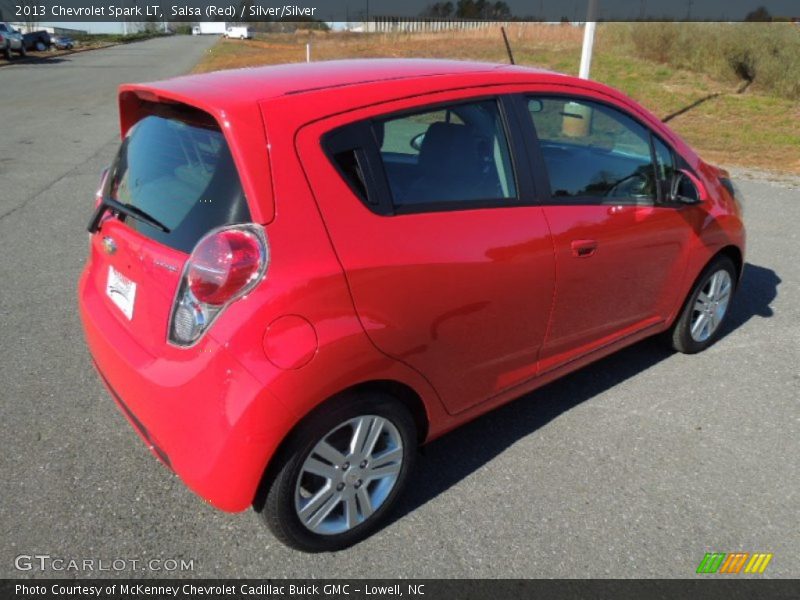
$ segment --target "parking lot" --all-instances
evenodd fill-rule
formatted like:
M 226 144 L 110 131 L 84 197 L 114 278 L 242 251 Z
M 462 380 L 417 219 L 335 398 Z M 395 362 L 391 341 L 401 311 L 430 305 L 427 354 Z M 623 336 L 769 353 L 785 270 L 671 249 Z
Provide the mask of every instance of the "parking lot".
M 109 162 L 118 140 L 116 86 L 121 82 L 154 80 L 187 72 L 214 41 L 207 37 L 176 36 L 33 63 L 21 63 L 0 69 L 2 128 L 0 135 L 0 366 L 0 490 L 0 577 L 66 574 L 62 572 L 15 569 L 15 556 L 41 554 L 68 559 L 190 560 L 194 577 L 691 577 L 705 552 L 773 552 L 766 576 L 800 577 L 800 477 L 800 182 L 740 172 L 749 235 L 746 274 L 722 340 L 700 356 L 669 354 L 656 340 L 647 340 L 521 399 L 431 444 L 421 456 L 401 508 L 388 526 L 364 543 L 337 554 L 306 555 L 281 547 L 252 512 L 224 514 L 206 505 L 152 457 L 102 388 L 84 346 L 76 306 L 76 283 L 87 248 L 86 228 L 101 170 Z M 158 576 L 176 573 L 140 570 L 119 571 L 124 576 Z

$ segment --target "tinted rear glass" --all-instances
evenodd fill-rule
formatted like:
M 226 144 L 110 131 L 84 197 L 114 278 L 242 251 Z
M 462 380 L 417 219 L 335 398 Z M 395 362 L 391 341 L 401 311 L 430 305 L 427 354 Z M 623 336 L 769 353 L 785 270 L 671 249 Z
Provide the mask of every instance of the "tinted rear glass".
M 207 118 L 195 119 L 184 119 L 168 116 L 150 115 L 139 121 L 128 133 L 122 144 L 112 169 L 105 193 L 119 202 L 133 206 L 145 212 L 171 230 L 167 233 L 130 217 L 125 219 L 126 224 L 143 235 L 178 250 L 190 252 L 198 240 L 211 230 L 224 225 L 249 222 L 251 218 L 238 174 L 224 136 L 217 126 Z
M 462 103 L 373 122 L 376 139 L 380 141 L 380 153 L 395 207 L 411 207 L 415 205 L 463 202 L 475 203 L 516 198 L 516 187 L 508 143 L 497 102 L 493 99 L 475 102 Z

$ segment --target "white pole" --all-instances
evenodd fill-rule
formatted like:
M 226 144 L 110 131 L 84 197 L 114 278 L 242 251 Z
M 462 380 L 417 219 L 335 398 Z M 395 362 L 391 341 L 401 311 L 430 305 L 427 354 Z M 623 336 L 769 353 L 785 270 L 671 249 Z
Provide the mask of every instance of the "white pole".
M 307 42 L 306 47 L 306 63 L 311 62 L 311 44 Z
M 580 67 L 579 73 L 579 77 L 583 79 L 589 79 L 593 48 L 595 30 L 596 26 L 596 10 L 597 0 L 589 0 L 587 11 L 587 20 L 585 24 L 584 35 Z

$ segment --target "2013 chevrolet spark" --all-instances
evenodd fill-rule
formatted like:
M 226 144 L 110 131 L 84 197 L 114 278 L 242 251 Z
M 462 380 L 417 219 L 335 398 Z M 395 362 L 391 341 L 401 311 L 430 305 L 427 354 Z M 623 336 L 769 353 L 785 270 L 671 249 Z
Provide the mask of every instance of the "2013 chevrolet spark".
M 409 477 L 416 447 L 489 410 L 629 344 L 661 332 L 678 352 L 695 353 L 715 342 L 742 273 L 745 237 L 737 193 L 726 172 L 707 164 L 659 120 L 624 95 L 596 83 L 535 69 L 465 62 L 372 60 L 278 66 L 186 77 L 120 88 L 122 144 L 100 187 L 90 225 L 90 254 L 79 284 L 80 313 L 91 355 L 111 395 L 152 451 L 204 499 L 223 510 L 238 511 L 253 505 L 281 541 L 307 551 L 334 550 L 355 543 L 377 529 Z

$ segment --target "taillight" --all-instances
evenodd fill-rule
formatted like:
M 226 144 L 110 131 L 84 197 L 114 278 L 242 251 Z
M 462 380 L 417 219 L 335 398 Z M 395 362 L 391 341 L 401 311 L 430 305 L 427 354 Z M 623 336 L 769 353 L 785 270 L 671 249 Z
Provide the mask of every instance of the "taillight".
M 201 337 L 215 319 L 229 304 L 248 293 L 264 276 L 269 258 L 265 233 L 260 226 L 249 224 L 229 227 L 211 232 L 198 242 L 186 263 L 183 276 L 173 309 L 169 332 L 169 341 L 182 346 L 192 345 Z
M 216 306 L 222 305 L 246 288 L 251 281 L 259 275 L 263 253 L 259 239 L 253 234 L 247 231 L 238 229 L 228 229 L 203 239 L 195 248 L 190 258 L 187 279 L 189 289 L 200 302 Z

